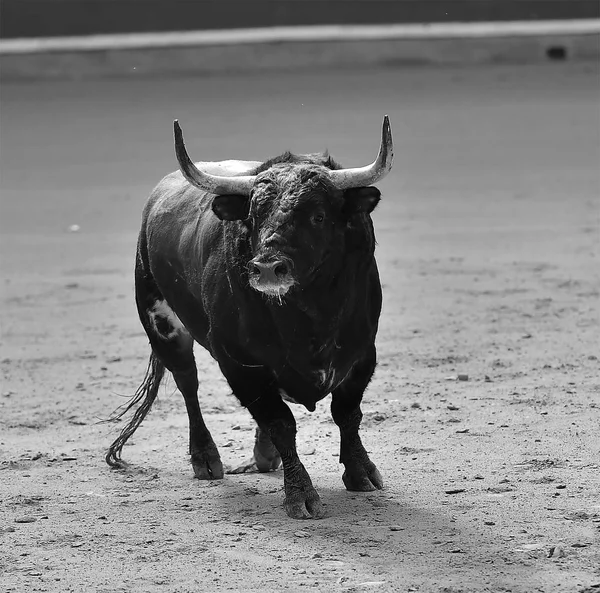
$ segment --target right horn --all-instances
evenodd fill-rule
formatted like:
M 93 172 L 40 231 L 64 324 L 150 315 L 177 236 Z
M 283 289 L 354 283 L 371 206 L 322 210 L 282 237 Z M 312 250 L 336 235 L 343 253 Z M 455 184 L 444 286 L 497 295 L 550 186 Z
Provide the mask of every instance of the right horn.
M 386 114 L 383 120 L 381 144 L 378 155 L 375 161 L 369 165 L 363 167 L 334 170 L 329 171 L 330 177 L 334 185 L 339 189 L 345 189 L 368 186 L 377 182 L 382 179 L 391 171 L 393 160 L 393 142 L 389 118 Z
M 189 183 L 200 189 L 217 195 L 234 194 L 248 196 L 253 186 L 255 180 L 255 176 L 241 176 L 233 177 L 213 175 L 202 171 L 196 167 L 189 157 L 184 143 L 182 131 L 180 126 L 178 120 L 174 120 L 175 151 L 181 172 Z

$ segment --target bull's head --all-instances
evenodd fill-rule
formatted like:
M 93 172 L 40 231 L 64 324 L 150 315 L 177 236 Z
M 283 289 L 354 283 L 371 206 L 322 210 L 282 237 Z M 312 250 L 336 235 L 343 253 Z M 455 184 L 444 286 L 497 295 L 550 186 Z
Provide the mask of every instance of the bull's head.
M 382 138 L 377 159 L 371 164 L 361 168 L 332 169 L 327 166 L 330 162 L 324 157 L 277 163 L 255 175 L 229 177 L 210 174 L 197 168 L 187 154 L 180 125 L 174 121 L 176 155 L 183 175 L 195 187 L 214 194 L 212 209 L 221 220 L 244 220 L 250 231 L 252 255 L 248 264 L 249 281 L 253 288 L 269 296 L 281 297 L 295 284 L 303 286 L 327 259 L 343 248 L 345 234 L 357 215 L 365 215 L 373 211 L 380 198 L 380 191 L 371 185 L 384 177 L 392 169 L 393 147 L 389 118 L 384 116 Z

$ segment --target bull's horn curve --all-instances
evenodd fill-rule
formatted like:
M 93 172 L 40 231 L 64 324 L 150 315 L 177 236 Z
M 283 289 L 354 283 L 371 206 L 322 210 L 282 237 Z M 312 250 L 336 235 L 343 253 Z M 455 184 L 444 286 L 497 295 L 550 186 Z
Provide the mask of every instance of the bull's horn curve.
M 215 175 L 204 172 L 197 168 L 188 155 L 184 142 L 182 131 L 180 126 L 178 120 L 174 120 L 175 151 L 182 174 L 189 183 L 202 190 L 219 195 L 230 194 L 249 195 L 254 183 L 256 176 L 242 176 L 232 177 Z
M 340 189 L 347 189 L 355 187 L 363 187 L 368 186 L 377 182 L 383 178 L 391 171 L 393 160 L 393 145 L 391 128 L 388 115 L 384 115 L 382 130 L 382 137 L 378 155 L 375 161 L 369 165 L 357 168 L 350 168 L 330 171 L 330 176 L 335 186 Z

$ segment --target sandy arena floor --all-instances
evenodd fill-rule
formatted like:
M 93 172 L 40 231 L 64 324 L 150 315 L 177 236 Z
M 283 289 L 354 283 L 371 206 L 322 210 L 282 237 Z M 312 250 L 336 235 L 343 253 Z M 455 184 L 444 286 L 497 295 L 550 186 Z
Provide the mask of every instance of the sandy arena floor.
M 198 79 L 123 80 L 2 86 L 1 258 L 0 523 L 0 591 L 107 592 L 305 591 L 578 593 L 600 591 L 600 334 L 599 199 L 600 125 L 598 67 L 565 63 L 531 67 L 415 69 Z M 98 423 L 135 391 L 147 364 L 148 346 L 133 304 L 132 267 L 141 208 L 153 184 L 176 167 L 171 138 L 172 119 L 180 118 L 194 159 L 267 158 L 283 151 L 312 152 L 326 148 L 345 165 L 357 167 L 375 158 L 383 113 L 391 116 L 396 148 L 395 171 L 379 185 L 385 197 L 374 215 L 385 302 L 378 342 L 380 366 L 364 400 L 363 439 L 387 484 L 381 493 L 359 494 L 345 491 L 337 458 L 339 439 L 325 399 L 313 415 L 295 406 L 300 454 L 330 514 L 325 520 L 297 522 L 286 517 L 282 508 L 282 473 L 237 475 L 210 484 L 194 480 L 187 458 L 187 415 L 171 379 L 161 391 L 160 401 L 123 453 L 132 466 L 126 471 L 110 470 L 102 458 L 120 425 Z M 211 359 L 200 349 L 201 405 L 224 462 L 232 466 L 249 456 L 253 440 L 253 422 L 232 396 Z

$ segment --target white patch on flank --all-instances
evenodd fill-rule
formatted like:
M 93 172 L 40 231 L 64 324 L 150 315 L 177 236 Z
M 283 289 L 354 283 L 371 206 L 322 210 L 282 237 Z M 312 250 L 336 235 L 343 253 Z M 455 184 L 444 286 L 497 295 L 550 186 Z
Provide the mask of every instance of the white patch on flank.
M 165 300 L 160 300 L 155 302 L 154 306 L 150 309 L 148 311 L 149 318 L 154 329 L 157 334 L 166 339 L 171 339 L 175 337 L 179 334 L 186 334 L 188 333 L 181 321 Z M 164 321 L 168 322 L 171 330 L 167 333 L 161 332 L 159 329 L 160 324 L 159 317 L 164 326 Z

